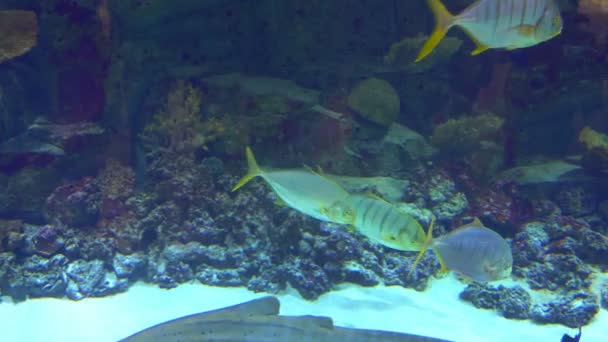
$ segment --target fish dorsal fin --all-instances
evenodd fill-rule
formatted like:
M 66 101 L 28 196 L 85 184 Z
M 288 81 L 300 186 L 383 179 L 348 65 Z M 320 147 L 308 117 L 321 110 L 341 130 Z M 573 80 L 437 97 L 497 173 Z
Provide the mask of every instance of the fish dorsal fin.
M 483 223 L 482 223 L 478 217 L 474 217 L 472 221 L 464 226 L 477 226 L 484 227 Z
M 303 164 L 302 167 L 309 172 L 310 172 L 316 175 L 321 175 L 311 167 L 309 165 L 305 164 Z
M 449 235 L 455 234 L 470 227 L 485 227 L 478 217 L 474 217 L 472 221 L 470 222 L 457 227 L 451 231 L 446 234 L 446 236 Z
M 389 202 L 380 196 L 375 193 L 374 193 L 370 191 L 366 191 L 365 193 L 364 191 L 364 195 L 370 198 L 381 201 L 387 204 L 391 205 L 393 204 Z
M 343 189 L 343 186 L 338 183 L 337 181 L 329 177 L 322 169 L 318 164 L 317 167 L 317 171 L 316 171 L 309 166 L 305 164 L 302 166 L 308 171 L 313 174 L 326 180 L 327 181 L 332 183 L 338 187 L 342 189 Z

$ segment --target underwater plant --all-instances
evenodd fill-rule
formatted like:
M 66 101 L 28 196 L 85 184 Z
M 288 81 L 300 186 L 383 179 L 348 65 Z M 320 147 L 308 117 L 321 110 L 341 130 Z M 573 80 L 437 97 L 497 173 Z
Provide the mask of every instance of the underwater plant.
M 193 157 L 196 150 L 206 149 L 208 144 L 213 141 L 224 132 L 224 127 L 221 121 L 215 118 L 202 119 L 201 112 L 202 92 L 191 84 L 180 80 L 175 83 L 168 92 L 165 108 L 154 115 L 153 119 L 144 129 L 140 136 L 143 144 L 150 151 L 158 150 L 162 153 L 172 153 L 184 156 Z

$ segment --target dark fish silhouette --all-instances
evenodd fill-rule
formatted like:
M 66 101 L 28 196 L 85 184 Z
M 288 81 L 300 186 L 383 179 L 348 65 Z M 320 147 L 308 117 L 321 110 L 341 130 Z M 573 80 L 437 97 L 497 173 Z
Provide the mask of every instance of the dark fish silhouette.
M 580 326 L 578 330 L 578 334 L 573 337 L 567 334 L 564 334 L 561 340 L 561 342 L 579 342 L 582 334 L 581 328 Z
M 345 328 L 334 326 L 331 318 L 319 316 L 279 316 L 280 303 L 277 298 L 269 296 L 221 309 L 187 316 L 156 325 L 121 340 L 120 342 L 173 342 L 216 341 L 233 342 L 242 341 L 269 342 L 288 341 L 341 342 L 351 341 L 364 342 L 436 342 L 444 340 L 421 336 L 376 330 L 369 330 Z

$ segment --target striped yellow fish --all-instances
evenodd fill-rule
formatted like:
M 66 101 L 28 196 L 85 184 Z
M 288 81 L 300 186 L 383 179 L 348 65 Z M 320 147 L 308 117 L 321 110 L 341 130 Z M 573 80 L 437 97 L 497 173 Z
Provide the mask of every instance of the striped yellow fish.
M 452 15 L 439 0 L 426 0 L 436 18 L 436 25 L 433 33 L 426 42 L 416 58 L 416 63 L 428 55 L 442 39 L 451 27 L 458 26 L 466 32 L 477 45 L 476 49 L 471 52 L 473 56 L 492 48 L 504 48 L 510 50 L 532 46 L 548 40 L 560 34 L 562 29 L 562 20 L 559 8 L 553 0 L 478 0 L 456 16 Z
M 352 194 L 346 201 L 341 203 L 345 212 L 341 216 L 342 218 L 347 217 L 351 217 L 352 221 L 348 223 L 357 231 L 371 240 L 378 243 L 397 250 L 408 251 L 421 251 L 425 245 L 426 238 L 424 230 L 414 217 L 405 213 L 390 203 L 378 197 L 361 194 Z

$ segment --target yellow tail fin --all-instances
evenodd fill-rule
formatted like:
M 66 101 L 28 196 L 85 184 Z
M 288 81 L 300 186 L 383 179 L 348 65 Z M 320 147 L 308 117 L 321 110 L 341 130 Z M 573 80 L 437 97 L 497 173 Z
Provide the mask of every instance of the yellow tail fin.
M 427 0 L 428 3 L 435 17 L 436 24 L 433 32 L 420 51 L 415 61 L 418 62 L 430 54 L 443 38 L 449 29 L 454 23 L 454 17 L 445 7 L 440 0 Z
M 431 245 L 433 228 L 434 227 L 435 217 L 433 216 L 429 225 L 429 227 L 425 241 L 423 246 L 416 258 L 409 272 L 408 271 L 408 276 L 410 276 L 413 272 L 420 261 L 430 246 Z
M 233 191 L 237 190 L 251 180 L 251 179 L 261 175 L 262 172 L 256 161 L 252 151 L 250 147 L 246 147 L 246 155 L 248 166 L 248 173 L 240 179 L 238 183 L 237 183 L 232 190 Z

